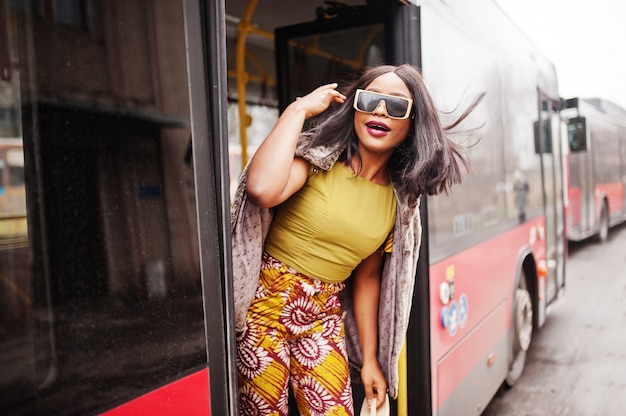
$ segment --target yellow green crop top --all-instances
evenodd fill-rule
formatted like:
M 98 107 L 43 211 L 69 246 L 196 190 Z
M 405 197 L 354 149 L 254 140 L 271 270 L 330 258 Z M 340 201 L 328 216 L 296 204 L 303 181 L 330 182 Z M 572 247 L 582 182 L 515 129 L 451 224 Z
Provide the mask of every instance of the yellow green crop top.
M 348 278 L 355 267 L 364 259 L 381 248 L 386 241 L 394 226 L 396 214 L 396 199 L 391 184 L 382 186 L 355 175 L 338 161 L 329 171 L 314 168 L 303 188 L 278 207 L 265 243 L 265 251 L 275 258 L 306 275 L 327 282 L 341 282 Z

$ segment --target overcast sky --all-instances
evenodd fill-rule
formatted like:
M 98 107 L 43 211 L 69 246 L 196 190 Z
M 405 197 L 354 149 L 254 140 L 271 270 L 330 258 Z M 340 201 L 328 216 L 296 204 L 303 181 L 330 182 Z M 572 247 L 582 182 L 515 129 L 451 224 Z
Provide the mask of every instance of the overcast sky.
M 555 64 L 561 96 L 567 99 L 574 96 L 583 97 L 598 97 L 608 99 L 626 108 L 626 19 L 626 1 L 622 0 L 495 0 L 513 18 L 527 35 L 548 57 Z

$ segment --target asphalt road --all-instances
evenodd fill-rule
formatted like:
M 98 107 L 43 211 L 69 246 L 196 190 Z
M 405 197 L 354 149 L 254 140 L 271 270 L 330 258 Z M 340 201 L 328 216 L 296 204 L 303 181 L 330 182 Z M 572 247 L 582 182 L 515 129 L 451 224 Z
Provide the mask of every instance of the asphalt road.
M 626 416 L 626 225 L 611 230 L 608 241 L 602 244 L 591 241 L 570 244 L 566 278 L 566 294 L 552 306 L 545 324 L 534 336 L 522 377 L 512 389 L 501 389 L 482 416 L 504 415 L 509 416 Z

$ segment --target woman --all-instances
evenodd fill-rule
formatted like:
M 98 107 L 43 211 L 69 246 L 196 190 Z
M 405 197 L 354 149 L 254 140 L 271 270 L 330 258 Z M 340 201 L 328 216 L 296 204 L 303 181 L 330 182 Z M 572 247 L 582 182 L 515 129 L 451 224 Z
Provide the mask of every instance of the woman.
M 348 360 L 361 370 L 355 376 L 363 383 L 367 399 L 382 405 L 388 390 L 392 397 L 397 397 L 397 363 L 407 325 L 420 241 L 419 196 L 447 190 L 452 183 L 459 183 L 468 164 L 459 147 L 448 138 L 418 70 L 410 65 L 376 67 L 367 71 L 342 94 L 335 84 L 323 85 L 288 106 L 245 170 L 234 202 L 232 215 L 235 310 L 241 414 L 286 414 L 288 382 L 292 388 L 301 414 L 354 415 Z M 313 127 L 302 133 L 305 121 L 317 116 Z M 346 338 L 341 309 L 345 311 Z M 453 125 L 464 119 L 476 103 Z

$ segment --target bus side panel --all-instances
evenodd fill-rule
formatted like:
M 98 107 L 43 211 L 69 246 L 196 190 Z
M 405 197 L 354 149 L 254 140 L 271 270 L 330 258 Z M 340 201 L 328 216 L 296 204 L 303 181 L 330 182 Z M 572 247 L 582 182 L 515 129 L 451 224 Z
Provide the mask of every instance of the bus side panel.
M 589 108 L 589 137 L 592 142 L 591 146 L 592 164 L 593 168 L 592 179 L 596 211 L 594 229 L 598 228 L 602 206 L 606 198 L 609 219 L 616 218 L 617 215 L 621 216 L 622 201 L 620 155 L 619 146 L 618 125 L 611 119 Z
M 438 398 L 447 398 L 438 403 L 439 416 L 451 415 L 472 414 L 475 410 L 478 414 L 485 408 L 491 397 L 495 394 L 508 370 L 507 353 L 507 347 L 509 336 L 507 332 L 507 314 L 509 310 L 506 302 L 502 302 L 493 312 L 461 341 L 437 364 L 438 384 Z M 468 374 L 459 384 L 454 375 L 461 372 Z M 492 346 L 485 352 L 485 345 Z M 470 363 L 468 355 L 474 358 Z
M 563 219 L 563 198 L 558 191 L 563 169 L 561 164 L 550 165 L 546 172 L 554 199 L 545 205 L 542 161 L 558 157 L 550 148 L 542 150 L 536 147 L 535 127 L 539 125 L 538 90 L 550 97 L 558 97 L 554 68 L 490 1 L 471 2 L 452 1 L 444 7 L 439 1 L 421 5 L 421 32 L 423 72 L 439 109 L 453 113 L 481 92 L 486 92 L 484 99 L 464 124 L 467 130 L 479 125 L 479 141 L 468 149 L 473 169 L 462 184 L 454 187 L 450 195 L 433 197 L 428 199 L 428 230 L 430 263 L 430 284 L 432 403 L 435 414 L 458 414 L 455 409 L 472 409 L 459 414 L 477 414 L 505 379 L 509 366 L 509 346 L 514 296 L 521 265 L 521 252 L 532 252 L 532 262 L 547 268 L 546 254 L 556 252 L 555 248 L 547 249 L 546 205 L 552 209 L 552 220 Z M 541 323 L 545 314 L 546 287 L 555 288 L 543 275 L 539 281 L 534 272 L 528 286 L 533 288 L 534 308 Z M 448 304 L 441 300 L 441 295 L 452 288 L 455 292 Z M 553 121 L 551 112 L 540 124 L 550 127 L 545 121 Z M 485 370 L 486 360 L 493 355 L 493 364 Z M 490 21 L 489 27 L 472 23 Z M 554 261 L 556 268 L 562 259 L 557 257 Z M 449 114 L 444 114 L 444 123 L 450 119 Z
M 204 369 L 200 371 L 178 380 L 102 414 L 105 416 L 133 416 L 141 414 L 155 416 L 183 415 L 190 416 L 211 416 L 208 369 Z
M 604 100 L 599 99 L 580 100 L 579 110 L 569 109 L 564 113 L 568 117 L 583 116 L 586 120 L 587 149 L 571 151 L 569 155 L 570 183 L 569 192 L 569 202 L 571 209 L 571 214 L 568 219 L 568 238 L 573 241 L 578 241 L 591 236 L 599 231 L 602 209 L 606 203 L 610 227 L 626 220 L 626 194 L 624 190 L 626 183 L 626 160 L 624 148 L 624 139 L 626 135 L 626 117 L 615 110 L 605 114 Z
M 487 403 L 501 384 L 508 370 L 508 359 L 506 344 L 511 326 L 514 290 L 519 254 L 526 247 L 531 247 L 537 262 L 545 259 L 544 222 L 540 216 L 528 222 L 484 243 L 462 252 L 430 267 L 431 339 L 433 362 L 433 406 L 442 413 L 454 400 L 454 409 L 461 408 L 475 409 Z M 451 301 L 444 305 L 440 298 L 441 286 L 452 283 L 454 287 L 454 294 Z M 545 280 L 536 282 L 536 287 L 545 288 Z M 544 293 L 539 293 L 538 298 L 544 297 Z M 481 387 L 476 390 L 476 382 Z

